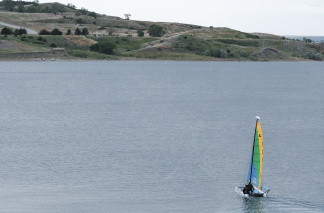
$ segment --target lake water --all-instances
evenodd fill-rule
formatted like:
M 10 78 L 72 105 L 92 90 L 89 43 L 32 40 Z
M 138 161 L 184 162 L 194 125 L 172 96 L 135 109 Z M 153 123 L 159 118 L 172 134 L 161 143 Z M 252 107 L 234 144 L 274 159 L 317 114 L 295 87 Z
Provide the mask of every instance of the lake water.
M 320 62 L 209 62 L 131 61 L 91 62 L 0 62 L 0 212 L 47 213 L 129 212 L 133 213 L 170 212 L 174 213 L 249 212 L 324 212 L 323 192 L 324 188 L 324 127 L 324 64 Z M 254 133 L 255 115 L 260 116 L 264 139 L 264 164 L 262 185 L 272 188 L 268 198 L 247 200 L 234 193 L 234 187 L 243 185 L 247 172 Z

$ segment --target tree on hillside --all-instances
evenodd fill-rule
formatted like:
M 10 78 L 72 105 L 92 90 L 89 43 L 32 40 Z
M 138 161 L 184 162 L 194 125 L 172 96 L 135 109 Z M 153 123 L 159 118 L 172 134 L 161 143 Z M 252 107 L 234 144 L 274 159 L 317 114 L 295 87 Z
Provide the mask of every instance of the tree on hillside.
M 303 42 L 308 43 L 313 43 L 313 40 L 305 38 L 304 36 L 303 38 Z
M 72 30 L 68 29 L 66 35 L 71 35 L 71 31 Z
M 75 10 L 76 8 L 76 6 L 71 3 L 68 3 L 67 6 L 68 8 L 73 9 Z
M 151 25 L 149 29 L 148 30 L 149 35 L 153 37 L 162 37 L 165 33 L 165 31 L 164 31 L 162 26 L 156 25 Z
M 81 35 L 81 31 L 78 27 L 75 31 L 75 35 Z
M 27 30 L 23 28 L 19 28 L 21 29 L 15 29 L 14 31 L 14 35 L 20 35 L 27 34 Z
M 90 50 L 93 51 L 106 54 L 113 54 L 115 49 L 116 49 L 116 45 L 107 41 L 102 41 L 104 42 L 101 42 L 94 44 L 90 46 Z
M 39 33 L 39 35 L 50 35 L 51 33 L 45 29 L 42 29 Z
M 56 28 L 52 30 L 50 34 L 53 35 L 62 35 L 62 32 L 58 29 Z
M 95 12 L 91 12 L 87 15 L 93 17 L 96 19 L 97 18 L 97 14 Z
M 124 14 L 126 20 L 129 20 L 131 15 L 132 14 Z
M 89 34 L 89 32 L 87 28 L 83 28 L 81 34 L 81 35 L 85 35 L 85 36 Z
M 144 37 L 144 31 L 142 30 L 137 30 L 137 33 L 138 37 Z
M 11 28 L 5 27 L 1 30 L 1 34 L 5 35 L 9 35 L 13 34 L 13 30 Z

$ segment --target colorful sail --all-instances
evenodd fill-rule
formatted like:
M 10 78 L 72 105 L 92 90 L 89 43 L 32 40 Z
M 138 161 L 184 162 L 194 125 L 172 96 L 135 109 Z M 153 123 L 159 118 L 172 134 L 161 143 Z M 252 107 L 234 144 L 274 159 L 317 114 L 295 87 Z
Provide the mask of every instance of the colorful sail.
M 262 172 L 263 160 L 263 137 L 261 127 L 259 122 L 257 119 L 256 123 L 255 134 L 253 146 L 253 149 L 251 157 L 250 165 L 247 180 L 247 185 L 250 181 L 251 182 L 253 186 L 259 189 L 260 189 L 261 183 Z

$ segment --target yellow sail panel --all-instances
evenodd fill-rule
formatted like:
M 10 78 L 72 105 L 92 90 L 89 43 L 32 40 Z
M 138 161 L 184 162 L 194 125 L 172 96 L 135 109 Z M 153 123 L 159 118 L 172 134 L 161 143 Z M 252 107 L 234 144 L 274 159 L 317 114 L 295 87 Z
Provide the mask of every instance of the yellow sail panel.
M 259 122 L 257 120 L 257 134 L 259 145 L 260 162 L 260 170 L 259 174 L 258 189 L 260 189 L 261 183 L 262 174 L 263 160 L 263 136 L 261 126 Z

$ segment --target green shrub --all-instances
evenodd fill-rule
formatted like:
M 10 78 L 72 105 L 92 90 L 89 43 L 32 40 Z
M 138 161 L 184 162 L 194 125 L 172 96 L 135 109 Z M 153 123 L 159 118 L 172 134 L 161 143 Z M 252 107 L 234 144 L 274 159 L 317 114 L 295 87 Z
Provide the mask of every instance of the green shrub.
M 220 56 L 219 54 L 220 58 L 227 58 L 227 52 L 224 50 L 220 49 L 219 52 Z
M 240 58 L 241 57 L 245 58 L 249 55 L 245 52 L 247 51 L 242 50 L 240 54 Z
M 234 52 L 230 51 L 228 55 L 228 57 L 234 58 L 235 56 Z
M 9 35 L 13 34 L 13 30 L 11 28 L 5 27 L 1 30 L 1 34 L 8 35 Z
M 219 49 L 213 49 L 209 50 L 209 56 L 210 56 L 214 57 L 219 58 L 221 54 Z
M 94 44 L 90 46 L 90 50 L 93 51 L 106 54 L 113 54 L 115 49 L 116 49 L 116 45 L 112 43 L 106 41 L 102 41 L 104 42 L 101 42 Z
M 137 33 L 138 37 L 144 37 L 144 31 L 142 30 L 137 30 Z
M 313 51 L 310 51 L 306 53 L 306 58 L 309 59 L 321 61 L 323 59 L 323 55 L 321 53 L 317 53 Z
M 165 33 L 165 31 L 164 31 L 162 26 L 158 25 L 151 25 L 149 29 L 148 30 L 149 35 L 153 37 L 162 37 Z
M 51 33 L 45 29 L 42 29 L 39 33 L 39 35 L 50 35 Z

